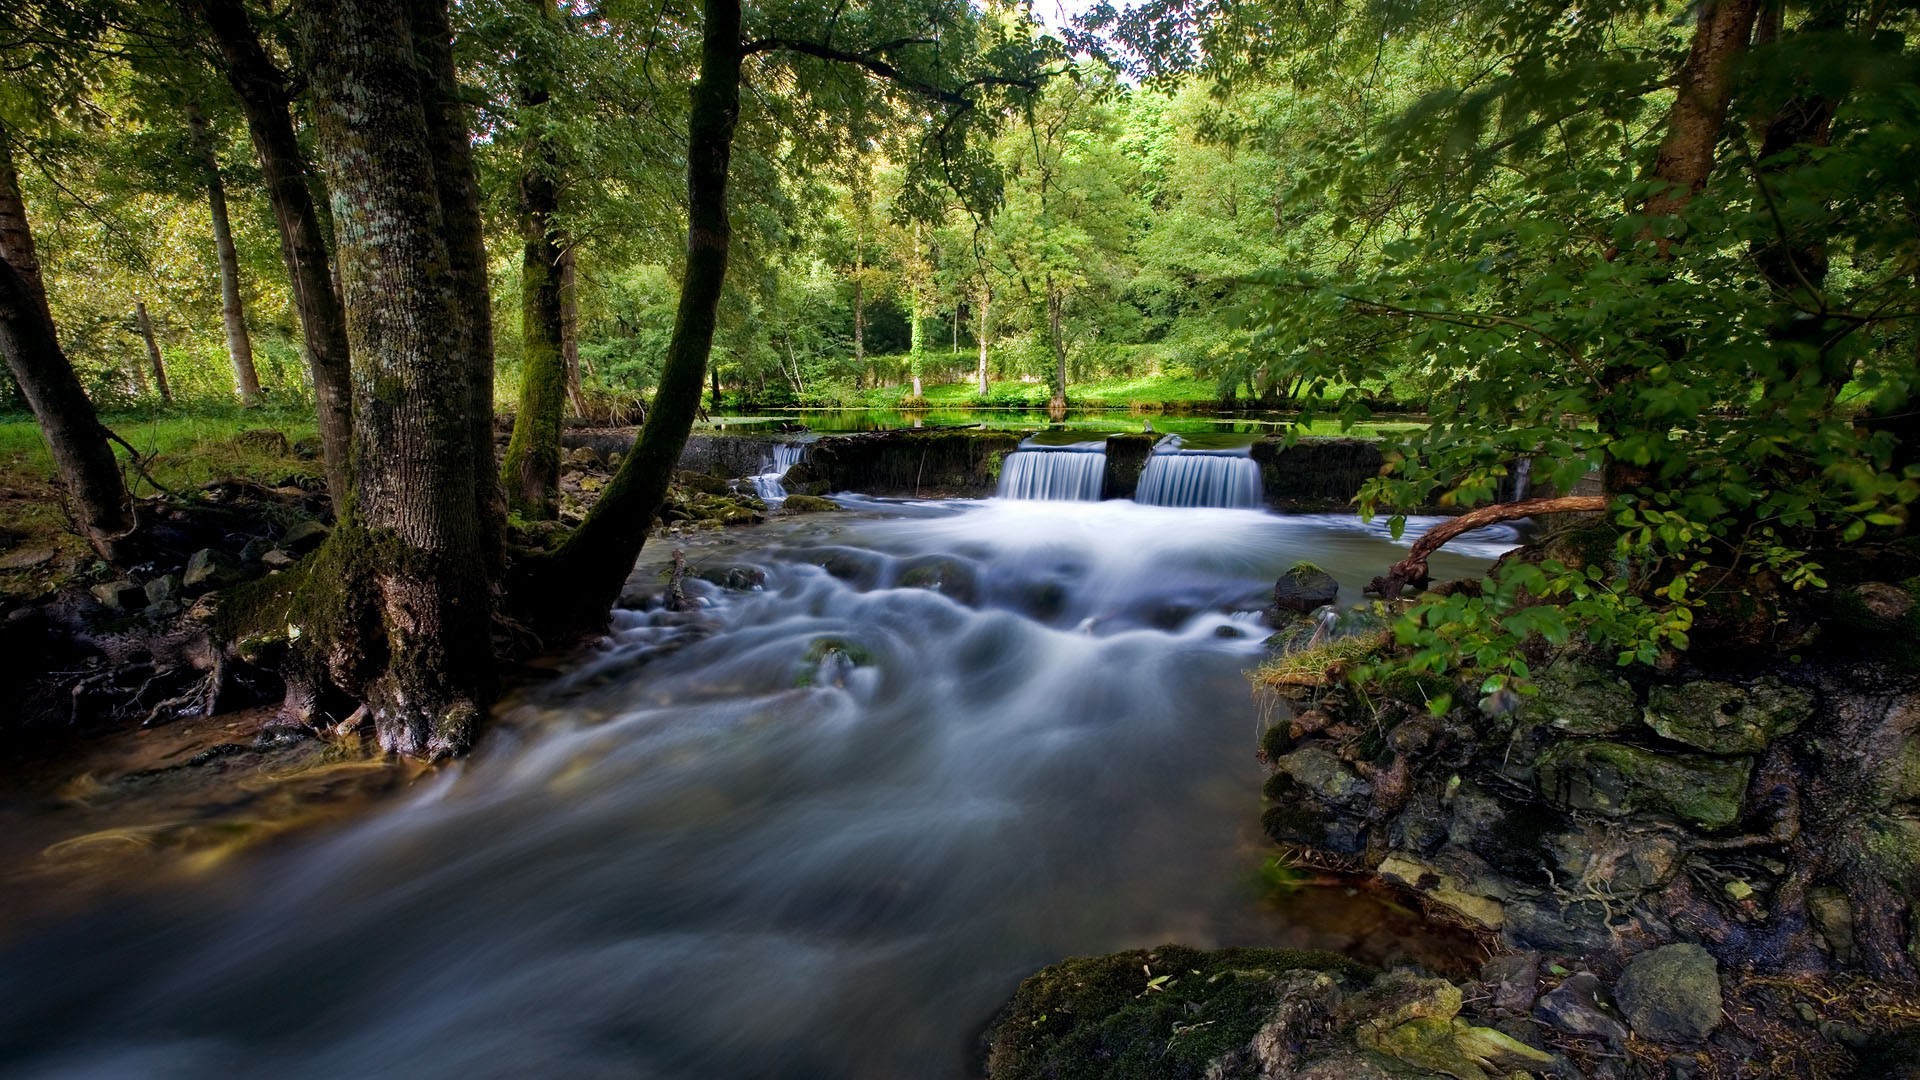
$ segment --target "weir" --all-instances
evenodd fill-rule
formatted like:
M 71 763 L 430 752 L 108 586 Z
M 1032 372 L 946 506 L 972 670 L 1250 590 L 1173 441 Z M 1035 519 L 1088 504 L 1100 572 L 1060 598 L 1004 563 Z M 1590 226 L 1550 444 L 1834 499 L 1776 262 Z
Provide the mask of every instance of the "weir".
M 1019 500 L 1098 501 L 1102 498 L 1107 468 L 1107 457 L 1104 441 L 1057 446 L 1042 446 L 1029 441 L 1003 460 L 997 493 L 999 497 Z
M 1258 508 L 1263 505 L 1261 468 L 1252 458 L 1248 449 L 1195 451 L 1182 449 L 1177 436 L 1170 436 L 1155 447 L 1139 480 L 1134 501 L 1145 504 L 1174 507 Z
M 782 443 L 772 446 L 770 455 L 762 458 L 762 472 L 749 478 L 757 497 L 770 504 L 782 503 L 787 496 L 783 483 L 786 473 L 801 460 L 805 452 L 804 443 Z

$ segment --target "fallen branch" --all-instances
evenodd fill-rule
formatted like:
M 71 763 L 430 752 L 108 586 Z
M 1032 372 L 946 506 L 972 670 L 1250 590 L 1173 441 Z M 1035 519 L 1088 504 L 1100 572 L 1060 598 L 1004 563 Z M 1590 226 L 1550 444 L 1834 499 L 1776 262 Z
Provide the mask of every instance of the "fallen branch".
M 1408 585 L 1419 589 L 1429 582 L 1428 560 L 1434 552 L 1461 534 L 1501 522 L 1546 514 L 1605 511 L 1608 501 L 1605 496 L 1565 496 L 1503 503 L 1480 508 L 1451 519 L 1427 531 L 1413 545 L 1407 557 L 1389 567 L 1386 573 L 1372 580 L 1366 591 L 1387 599 L 1398 598 Z

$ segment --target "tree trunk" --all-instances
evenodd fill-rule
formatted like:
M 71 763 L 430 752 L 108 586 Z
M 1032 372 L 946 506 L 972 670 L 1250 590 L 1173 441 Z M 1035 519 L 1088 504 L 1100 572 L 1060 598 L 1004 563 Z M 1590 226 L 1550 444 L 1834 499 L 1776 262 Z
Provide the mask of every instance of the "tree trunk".
M 537 623 L 550 631 L 577 632 L 602 628 L 646 540 L 694 421 L 715 330 L 732 239 L 727 208 L 728 169 L 739 109 L 741 0 L 705 0 L 701 71 L 692 92 L 689 128 L 687 256 L 674 327 L 653 405 L 637 441 L 588 517 L 551 562 L 533 569 L 517 594 L 543 606 Z
M 224 72 L 242 105 L 281 239 L 281 248 L 302 330 L 304 347 L 318 402 L 318 422 L 330 492 L 337 512 L 345 494 L 351 490 L 352 394 L 347 331 L 324 232 L 308 182 L 308 168 L 290 118 L 291 101 L 285 79 L 266 52 L 241 0 L 189 0 L 199 12 L 222 58 Z
M 442 198 L 472 185 L 472 176 L 439 175 L 459 162 L 445 153 L 450 130 L 433 131 L 436 111 L 447 121 L 442 59 L 416 31 L 444 21 L 444 11 L 409 11 L 408 0 L 310 0 L 300 9 L 310 48 L 314 111 L 336 206 L 346 335 L 360 371 L 353 400 L 356 496 L 320 555 L 309 583 L 316 599 L 292 616 L 308 621 L 296 643 L 367 704 L 382 748 L 431 759 L 465 749 L 491 688 L 489 573 L 480 491 L 492 470 L 476 458 L 474 345 L 467 324 L 472 298 L 459 295 L 468 276 L 453 264 L 471 256 L 458 237 L 460 207 L 446 214 Z
M 977 371 L 978 394 L 983 399 L 987 397 L 989 392 L 988 373 L 990 326 L 990 311 L 991 289 L 989 284 L 983 279 L 979 291 L 979 349 Z
M 407 0 L 414 51 L 420 65 L 421 101 L 444 237 L 450 260 L 449 281 L 457 333 L 446 344 L 460 351 L 459 364 L 468 388 L 467 432 L 475 473 L 473 492 L 480 532 L 480 548 L 488 560 L 488 573 L 495 578 L 504 567 L 505 502 L 495 471 L 493 418 L 495 361 L 484 220 L 480 211 L 477 175 L 472 154 L 468 108 L 462 101 L 455 70 L 446 0 Z
M 914 234 L 911 265 L 909 271 L 913 276 L 909 286 L 910 316 L 910 370 L 912 386 L 911 398 L 917 401 L 923 397 L 922 377 L 924 356 L 927 348 L 925 304 L 920 253 L 923 226 L 918 220 L 914 224 Z
M 856 389 L 860 388 L 865 374 L 865 350 L 864 343 L 865 329 L 864 274 L 865 268 L 863 243 L 860 220 L 856 217 L 855 236 L 855 268 L 853 286 L 853 345 L 856 370 Z
M 560 433 L 567 389 L 562 302 L 562 252 L 553 222 L 558 210 L 558 156 L 550 140 L 536 134 L 525 149 L 529 156 L 519 182 L 518 222 L 522 241 L 522 326 L 523 352 L 520 390 L 513 428 L 501 475 L 509 507 L 530 520 L 553 518 L 559 479 Z M 522 59 L 515 74 L 516 92 L 523 119 L 547 105 L 550 99 L 544 72 L 528 70 L 535 61 Z M 546 0 L 535 0 L 538 18 L 552 7 Z
M 1064 304 L 1064 297 L 1050 274 L 1047 279 L 1046 301 L 1049 342 L 1055 357 L 1053 395 L 1049 405 L 1049 411 L 1055 420 L 1064 417 L 1067 406 L 1067 392 L 1068 378 L 1067 359 L 1062 327 Z
M 134 525 L 122 479 L 103 426 L 59 343 L 47 302 L 34 244 L 13 161 L 9 134 L 0 126 L 0 354 L 39 424 L 69 500 L 74 525 L 93 550 L 111 563 L 127 555 L 125 539 Z
M 566 371 L 568 403 L 573 415 L 585 418 L 588 412 L 583 385 L 579 346 L 578 285 L 576 246 L 568 242 L 561 249 L 561 331 L 562 353 Z
M 207 191 L 221 284 L 223 318 L 230 361 L 234 370 L 236 393 L 243 407 L 256 407 L 261 401 L 261 389 L 253 357 L 240 288 L 238 262 L 216 150 L 206 121 L 197 101 L 188 101 L 186 111 L 194 152 L 199 161 Z
M 171 395 L 162 354 L 158 346 L 144 301 L 136 300 L 135 314 L 138 331 L 143 341 L 155 385 L 163 406 L 171 405 Z

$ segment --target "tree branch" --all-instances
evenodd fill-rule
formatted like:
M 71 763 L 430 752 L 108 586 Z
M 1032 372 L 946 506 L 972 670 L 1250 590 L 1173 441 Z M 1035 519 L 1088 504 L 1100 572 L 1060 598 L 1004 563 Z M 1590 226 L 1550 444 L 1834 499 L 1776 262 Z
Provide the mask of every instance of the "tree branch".
M 1435 551 L 1464 533 L 1493 524 L 1542 514 L 1605 511 L 1608 503 L 1607 496 L 1563 496 L 1497 504 L 1477 509 L 1449 520 L 1429 530 L 1416 540 L 1409 554 L 1368 585 L 1366 591 L 1387 599 L 1397 598 L 1407 586 L 1422 587 L 1429 579 L 1428 560 Z

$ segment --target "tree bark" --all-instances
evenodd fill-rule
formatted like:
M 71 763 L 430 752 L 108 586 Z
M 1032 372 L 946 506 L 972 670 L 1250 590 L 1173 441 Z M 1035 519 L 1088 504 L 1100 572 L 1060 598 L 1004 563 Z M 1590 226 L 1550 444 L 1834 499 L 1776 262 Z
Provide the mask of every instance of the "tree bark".
M 347 330 L 324 231 L 308 181 L 309 170 L 291 122 L 291 100 L 285 79 L 266 52 L 240 0 L 189 0 L 201 16 L 222 58 L 224 73 L 240 100 L 275 217 L 318 403 L 318 422 L 330 492 L 337 513 L 346 494 L 352 490 L 352 393 Z
M 216 149 L 203 113 L 197 101 L 189 101 L 186 106 L 192 146 L 201 168 L 207 192 L 221 285 L 223 319 L 230 361 L 234 370 L 236 393 L 243 407 L 256 407 L 261 401 L 261 389 L 253 358 L 240 287 L 238 261 Z
M 1670 216 L 1678 213 L 1703 189 L 1712 173 L 1731 98 L 1734 61 L 1747 50 L 1757 13 L 1757 0 L 1702 0 L 1688 57 L 1678 73 L 1676 92 L 1652 175 L 1657 184 L 1642 209 L 1648 216 Z M 1670 241 L 1663 237 L 1658 241 L 1663 255 Z
M 536 587 L 515 589 L 518 596 L 537 597 L 544 607 L 533 616 L 548 633 L 574 633 L 601 628 L 643 546 L 698 411 L 701 386 L 712 345 L 730 251 L 731 234 L 727 206 L 729 164 L 738 114 L 742 58 L 740 0 L 704 0 L 704 25 L 700 74 L 692 92 L 689 128 L 687 257 L 674 327 L 655 398 L 635 446 L 625 458 L 593 510 L 551 562 L 529 566 L 528 580 Z
M 979 291 L 979 328 L 977 378 L 979 396 L 984 399 L 989 394 L 988 369 L 989 353 L 991 288 L 989 283 L 983 279 Z
M 445 19 L 405 0 L 308 0 L 300 11 L 310 45 L 314 110 L 336 207 L 346 335 L 360 371 L 352 404 L 357 478 L 344 521 L 315 560 L 354 570 L 348 581 L 313 580 L 323 600 L 298 616 L 317 624 L 331 605 L 334 622 L 298 639 L 366 702 L 383 749 L 431 759 L 465 750 L 492 687 L 489 574 L 480 491 L 491 470 L 476 459 L 474 347 L 466 325 L 472 298 L 459 295 L 468 275 L 453 264 L 469 256 L 442 198 L 472 183 L 472 177 L 438 175 L 458 162 L 445 153 L 449 131 L 433 132 L 441 59 L 418 47 L 415 28 Z
M 38 422 L 66 490 L 75 526 L 94 551 L 109 562 L 121 561 L 134 524 L 122 479 L 103 427 L 59 343 L 47 302 L 30 226 L 13 161 L 9 133 L 0 126 L 0 354 Z
M 1559 513 L 1600 512 L 1607 510 L 1607 496 L 1564 496 L 1519 501 L 1485 506 L 1450 519 L 1430 529 L 1416 540 L 1409 554 L 1368 585 L 1367 591 L 1387 599 L 1397 598 L 1407 586 L 1424 587 L 1428 580 L 1428 561 L 1432 554 L 1451 540 L 1467 532 L 1493 524 L 1531 516 Z
M 1055 357 L 1053 395 L 1048 409 L 1055 420 L 1063 418 L 1067 408 L 1067 390 L 1068 378 L 1067 359 L 1063 333 L 1064 296 L 1049 273 L 1047 280 L 1046 297 L 1047 325 L 1050 345 Z
M 856 368 L 856 389 L 860 388 L 865 376 L 865 323 L 864 284 L 865 266 L 861 216 L 857 214 L 855 226 L 855 267 L 853 283 L 853 337 L 854 361 Z
M 566 371 L 568 404 L 574 415 L 585 418 L 588 412 L 583 386 L 579 344 L 577 247 L 568 242 L 561 250 L 561 332 L 562 352 Z
M 171 405 L 171 395 L 163 358 L 154 334 L 150 317 L 143 301 L 136 300 L 135 311 L 137 328 L 144 345 L 155 386 L 163 406 Z

